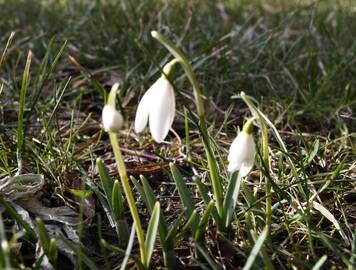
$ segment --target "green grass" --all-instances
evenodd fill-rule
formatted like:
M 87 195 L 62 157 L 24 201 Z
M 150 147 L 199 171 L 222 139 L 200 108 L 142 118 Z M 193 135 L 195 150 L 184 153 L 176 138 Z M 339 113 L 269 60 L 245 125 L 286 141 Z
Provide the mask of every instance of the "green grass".
M 227 150 L 249 112 L 239 95 L 242 90 L 259 101 L 259 108 L 274 124 L 286 146 L 287 152 L 270 131 L 270 148 L 271 170 L 267 171 L 259 155 L 254 169 L 241 189 L 231 232 L 225 235 L 216 235 L 215 223 L 210 219 L 202 242 L 193 242 L 189 227 L 173 249 L 183 268 L 219 268 L 233 269 L 244 266 L 259 270 L 263 266 L 278 269 L 310 269 L 322 265 L 320 269 L 356 269 L 355 169 L 356 45 L 356 3 L 352 1 L 218 1 L 130 1 L 72 1 L 0 0 L 0 57 L 12 31 L 16 32 L 0 64 L 0 182 L 16 181 L 16 173 L 36 175 L 21 186 L 14 186 L 15 193 L 28 188 L 30 196 L 9 202 L 13 195 L 8 188 L 0 191 L 3 209 L 0 224 L 0 239 L 6 238 L 13 255 L 5 245 L 0 253 L 0 264 L 4 267 L 35 267 L 49 262 L 35 252 L 37 239 L 36 217 L 42 219 L 51 238 L 55 238 L 59 256 L 57 267 L 118 268 L 124 259 L 126 246 L 121 245 L 108 213 L 110 209 L 95 168 L 95 160 L 101 157 L 113 179 L 117 178 L 115 162 L 108 137 L 100 128 L 101 112 L 105 97 L 114 81 L 121 82 L 119 106 L 128 122 L 120 140 L 129 175 L 137 176 L 144 174 L 161 204 L 166 225 L 170 228 L 179 217 L 178 235 L 188 218 L 182 215 L 182 206 L 176 186 L 169 172 L 169 161 L 176 161 L 195 203 L 195 211 L 201 218 L 207 208 L 198 192 L 193 176 L 198 177 L 210 189 L 205 155 L 193 117 L 186 109 L 195 112 L 192 89 L 181 68 L 177 69 L 174 82 L 177 93 L 177 115 L 173 127 L 177 135 L 170 134 L 167 144 L 155 145 L 149 134 L 139 137 L 133 132 L 132 123 L 138 102 L 145 90 L 157 79 L 160 69 L 171 57 L 165 49 L 150 36 L 151 30 L 157 30 L 167 36 L 189 56 L 202 91 L 213 149 L 225 187 L 227 183 Z M 272 227 L 270 236 L 266 237 L 264 231 L 265 188 L 260 173 L 272 181 Z M 147 229 L 150 212 L 140 191 L 134 189 L 143 226 Z M 153 268 L 163 267 L 161 243 L 157 240 L 151 264 Z M 135 240 L 128 262 L 131 266 L 140 252 Z M 49 258 L 55 258 L 47 240 L 41 251 Z M 25 68 L 28 51 L 32 50 L 32 61 L 27 79 Z M 46 183 L 39 192 L 35 180 L 43 174 Z M 132 222 L 126 205 L 126 217 L 130 227 Z M 75 193 L 73 189 L 92 191 Z M 193 256 L 197 249 L 201 256 Z M 77 226 L 82 217 L 85 222 Z

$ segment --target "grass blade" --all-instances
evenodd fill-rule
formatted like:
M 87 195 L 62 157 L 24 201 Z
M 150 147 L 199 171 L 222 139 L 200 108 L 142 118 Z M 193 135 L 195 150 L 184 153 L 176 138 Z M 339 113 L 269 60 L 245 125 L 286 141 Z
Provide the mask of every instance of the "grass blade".
M 199 218 L 197 213 L 196 210 L 194 210 L 188 219 L 187 223 L 184 225 L 180 232 L 176 236 L 177 241 L 181 238 L 185 236 L 189 230 L 192 230 L 193 234 L 196 230 L 197 229 L 192 229 L 193 226 L 198 226 L 194 224 L 199 224 Z
M 195 204 L 193 199 L 185 183 L 181 174 L 175 164 L 171 163 L 170 166 L 172 175 L 177 187 L 180 197 L 181 200 L 184 206 L 187 210 L 187 218 L 190 218 L 192 214 L 195 209 Z M 199 218 L 197 215 L 197 218 L 192 225 L 192 229 L 194 233 L 199 223 Z
M 4 267 L 6 269 L 11 269 L 10 249 L 8 246 L 8 242 L 6 238 L 5 229 L 2 216 L 0 213 L 0 240 L 2 244 L 1 243 L 0 254 L 0 260 L 1 264 L 0 266 Z
M 198 242 L 195 242 L 195 246 L 200 254 L 201 254 L 209 265 L 211 267 L 208 269 L 218 270 L 219 268 L 213 260 L 204 246 Z
M 38 218 L 36 219 L 37 231 L 39 236 L 39 240 L 45 253 L 48 253 L 50 246 L 50 239 L 45 227 L 45 226 L 42 220 Z
M 111 198 L 112 200 L 111 202 L 113 214 L 115 220 L 123 219 L 124 217 L 124 208 L 122 196 L 122 192 L 120 184 L 118 180 L 115 180 L 114 185 L 112 190 L 112 194 Z
M 208 206 L 211 200 L 210 196 L 209 195 L 209 188 L 196 177 L 193 177 L 193 180 L 196 185 L 197 185 L 200 195 L 201 196 L 203 200 L 206 205 L 207 206 Z M 213 216 L 214 220 L 219 220 L 219 217 L 216 208 L 213 208 L 211 214 Z
M 233 173 L 229 182 L 224 200 L 223 209 L 224 207 L 225 228 L 229 228 L 231 220 L 233 216 L 237 202 L 238 197 L 240 190 L 241 179 L 240 174 L 239 172 L 234 172 L 236 173 Z
M 351 256 L 349 262 L 350 262 L 350 266 L 349 268 L 350 270 L 352 269 L 356 269 L 356 230 L 355 233 L 353 235 L 353 239 L 351 249 Z
M 326 261 L 327 259 L 327 255 L 323 255 L 317 262 L 313 267 L 312 270 L 317 270 L 321 269 L 323 265 Z
M 156 202 L 152 212 L 147 231 L 145 243 L 146 251 L 146 256 L 147 256 L 146 260 L 147 264 L 147 268 L 148 268 L 151 258 L 153 252 L 154 246 L 156 239 L 158 227 L 160 216 L 160 206 L 159 202 Z
M 57 247 L 56 240 L 52 238 L 50 241 L 48 253 L 48 257 L 50 261 L 53 265 L 57 265 L 58 255 L 58 251 Z
M 2 66 L 5 61 L 7 54 L 9 48 L 12 42 L 13 38 L 15 34 L 15 32 L 11 32 L 11 33 L 7 41 L 7 43 L 1 56 L 0 61 L 0 71 Z
M 112 208 L 112 200 L 113 182 L 109 175 L 109 174 L 103 162 L 99 157 L 96 161 L 96 163 L 98 170 L 102 186 L 104 191 L 107 198 L 107 200 L 111 208 Z
M 349 241 L 345 233 L 342 229 L 340 225 L 336 219 L 329 210 L 328 210 L 322 205 L 314 201 L 313 200 L 313 205 L 314 209 L 318 210 L 321 214 L 331 222 L 339 232 L 341 236 L 348 246 L 350 241 Z
M 110 251 L 122 256 L 126 256 L 126 251 L 118 247 L 112 245 L 107 242 L 103 239 L 101 239 L 101 244 L 105 249 L 110 250 Z M 141 262 L 140 259 L 135 256 L 131 255 L 129 255 L 129 258 L 133 260 L 138 268 L 139 269 L 145 269 L 145 268 Z M 135 228 L 134 226 L 132 227 Z M 136 224 L 132 224 L 134 225 Z
M 26 98 L 26 94 L 28 86 L 29 80 L 29 76 L 30 68 L 32 60 L 32 52 L 30 51 L 29 50 L 24 71 L 23 76 L 22 84 L 20 92 L 19 108 L 18 117 L 17 138 L 17 156 L 18 170 L 18 174 L 21 174 L 22 170 L 22 163 L 23 165 L 22 159 L 24 144 L 24 111 Z
M 134 243 L 135 231 L 135 224 L 133 224 L 129 238 L 127 246 L 125 251 L 125 255 L 120 269 L 123 270 L 125 269 L 129 258 L 130 258 L 131 251 Z
M 168 228 L 162 211 L 160 211 L 160 215 L 158 227 L 158 231 L 160 238 L 164 260 L 164 263 L 167 268 L 171 268 L 173 269 L 177 267 L 176 262 L 176 257 L 174 253 L 174 238 L 168 237 Z M 146 178 L 141 175 L 140 177 L 143 185 L 141 187 L 146 198 L 148 210 L 152 215 L 152 213 L 156 200 L 154 193 Z M 174 235 L 177 233 L 175 231 Z
M 202 239 L 206 231 L 209 219 L 211 215 L 214 206 L 214 202 L 215 201 L 211 200 L 208 205 L 200 221 L 199 226 L 195 234 L 194 239 L 197 241 L 203 240 Z
M 60 238 L 66 246 L 74 252 L 77 253 L 77 255 L 81 257 L 81 259 L 79 260 L 83 261 L 90 270 L 99 270 L 99 269 L 92 259 L 88 257 L 85 253 L 86 252 L 80 252 L 80 254 L 78 254 L 78 250 L 77 246 L 72 242 L 66 238 L 62 236 L 60 236 Z M 77 244 L 80 245 L 82 244 Z
M 12 217 L 14 219 L 15 219 L 18 224 L 23 227 L 26 232 L 31 239 L 31 240 L 36 241 L 37 239 L 36 233 L 35 232 L 27 222 L 23 220 L 21 216 L 17 213 L 15 209 L 11 206 L 0 196 L 0 203 Z
M 130 179 L 132 183 L 133 183 L 136 188 L 138 192 L 141 196 L 149 211 L 151 212 L 153 207 L 153 205 L 151 209 L 151 204 L 146 195 L 145 191 L 143 187 L 144 186 L 140 184 L 135 177 L 131 176 L 130 175 Z
M 170 229 L 169 230 L 166 237 L 165 242 L 178 242 L 179 240 L 177 236 L 178 229 L 181 224 L 182 221 L 185 214 L 185 211 L 184 211 L 180 213 L 180 214 L 174 222 Z
M 266 226 L 258 238 L 248 258 L 246 263 L 243 268 L 243 270 L 250 270 L 261 249 L 268 234 L 268 226 Z
M 121 186 L 118 180 L 115 180 L 115 181 L 112 192 L 112 203 L 111 201 L 112 208 L 112 213 L 117 231 L 119 237 L 121 242 L 123 243 L 127 243 L 129 236 L 128 227 L 124 213 L 124 206 L 123 202 Z

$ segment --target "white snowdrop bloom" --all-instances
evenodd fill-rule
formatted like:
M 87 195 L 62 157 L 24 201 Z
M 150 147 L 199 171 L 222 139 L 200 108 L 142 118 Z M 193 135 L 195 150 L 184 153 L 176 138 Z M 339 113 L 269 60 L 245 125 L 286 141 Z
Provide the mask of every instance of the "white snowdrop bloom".
M 253 167 L 256 153 L 256 148 L 252 132 L 252 122 L 248 121 L 245 125 L 243 129 L 234 140 L 230 148 L 228 158 L 229 163 L 228 168 L 228 172 L 234 172 L 239 170 L 241 178 L 247 175 Z M 250 125 L 246 127 L 247 123 Z
M 113 106 L 109 105 L 105 105 L 102 112 L 102 121 L 104 129 L 107 132 L 119 132 L 122 126 L 124 121 L 122 116 Z
M 138 106 L 135 119 L 135 131 L 138 133 L 142 132 L 145 128 L 148 121 L 151 134 L 153 138 L 156 142 L 160 143 L 164 140 L 168 133 L 172 125 L 174 119 L 175 113 L 175 98 L 173 86 L 163 74 L 146 92 L 142 98 Z

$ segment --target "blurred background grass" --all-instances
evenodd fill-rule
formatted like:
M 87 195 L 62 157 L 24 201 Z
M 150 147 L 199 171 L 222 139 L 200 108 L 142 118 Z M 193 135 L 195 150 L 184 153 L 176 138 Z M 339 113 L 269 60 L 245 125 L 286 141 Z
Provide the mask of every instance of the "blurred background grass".
M 113 70 L 123 76 L 125 91 L 143 91 L 154 78 L 159 59 L 166 57 L 168 53 L 151 39 L 150 30 L 159 30 L 179 44 L 192 59 L 205 95 L 213 100 L 223 112 L 233 101 L 231 97 L 243 90 L 260 100 L 265 96 L 266 105 L 276 107 L 281 106 L 291 122 L 301 124 L 304 131 L 328 131 L 342 128 L 345 123 L 350 127 L 351 107 L 355 107 L 355 46 L 356 27 L 355 19 L 356 9 L 354 1 L 172 1 L 155 1 L 151 0 L 139 1 L 46 1 L 30 0 L 24 1 L 14 0 L 8 1 L 2 0 L 0 4 L 0 23 L 1 43 L 4 44 L 11 30 L 16 32 L 16 38 L 7 67 L 7 76 L 14 76 L 16 72 L 12 67 L 23 60 L 22 54 L 29 48 L 33 51 L 38 64 L 46 52 L 50 38 L 55 36 L 57 46 L 68 40 L 66 52 L 76 57 L 82 65 L 89 69 L 98 70 Z M 186 93 L 190 93 L 190 89 L 183 88 Z

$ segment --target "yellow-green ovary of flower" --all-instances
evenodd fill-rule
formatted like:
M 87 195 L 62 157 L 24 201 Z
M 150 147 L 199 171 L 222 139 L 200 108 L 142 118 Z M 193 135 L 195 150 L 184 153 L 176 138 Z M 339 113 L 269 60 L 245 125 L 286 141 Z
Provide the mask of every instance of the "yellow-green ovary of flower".
M 119 132 L 123 124 L 123 120 L 124 122 L 122 115 L 111 105 L 105 105 L 102 112 L 102 121 L 104 129 L 107 132 L 115 132 L 115 133 Z
M 172 125 L 174 119 L 175 113 L 175 106 L 176 108 L 174 91 L 173 87 L 166 77 L 163 74 L 146 92 L 142 98 L 138 106 L 136 114 L 135 123 L 135 131 L 140 134 L 145 128 L 148 121 L 150 131 L 153 138 L 156 142 L 160 143 L 164 140 L 168 133 Z
M 256 148 L 252 132 L 246 131 L 245 128 L 238 135 L 234 140 L 230 148 L 228 158 L 229 163 L 228 168 L 228 172 L 234 172 L 239 170 L 241 178 L 247 175 L 253 167 L 256 153 Z

